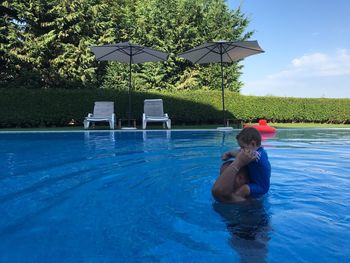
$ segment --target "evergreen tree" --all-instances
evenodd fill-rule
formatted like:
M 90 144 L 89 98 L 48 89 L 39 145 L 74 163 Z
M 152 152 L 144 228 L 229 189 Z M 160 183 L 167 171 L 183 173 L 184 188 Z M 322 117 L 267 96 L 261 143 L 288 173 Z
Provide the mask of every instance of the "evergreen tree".
M 230 11 L 223 0 L 151 0 L 146 2 L 142 1 L 132 1 L 133 5 L 126 8 L 124 24 L 121 28 L 128 28 L 127 33 L 123 34 L 130 41 L 171 53 L 169 59 L 164 63 L 147 63 L 143 65 L 133 66 L 133 75 L 134 87 L 139 90 L 156 89 L 221 89 L 221 71 L 219 65 L 207 65 L 203 66 L 195 65 L 176 56 L 177 54 L 208 41 L 214 41 L 223 39 L 236 41 L 247 40 L 253 32 L 243 33 L 249 23 L 240 10 Z M 108 66 L 104 86 L 109 87 L 126 88 L 128 74 L 122 74 L 123 66 L 114 63 Z M 239 80 L 241 66 L 236 63 L 225 66 L 225 88 L 238 92 L 242 84 Z
M 109 1 L 97 0 L 31 0 L 27 1 L 13 0 L 11 4 L 18 15 L 18 19 L 7 20 L 12 29 L 12 34 L 8 33 L 7 40 L 13 42 L 7 45 L 11 48 L 11 55 L 16 58 L 14 67 L 18 68 L 15 83 L 20 86 L 27 85 L 37 87 L 73 87 L 88 86 L 96 83 L 96 76 L 97 64 L 89 48 L 90 45 L 96 42 L 113 42 L 115 39 L 114 35 L 115 31 L 113 27 L 116 22 L 110 15 L 113 10 L 109 10 Z M 11 34 L 15 36 L 10 39 Z
M 139 90 L 160 89 L 221 89 L 221 75 L 219 65 L 195 65 L 175 55 L 205 42 L 224 39 L 236 41 L 249 39 L 253 32 L 244 33 L 249 22 L 239 9 L 230 12 L 224 0 L 114 0 L 8 0 L 0 3 L 0 60 L 1 64 L 0 81 L 1 86 L 45 88 L 63 87 L 67 88 L 102 87 L 124 89 L 128 87 L 129 66 L 115 62 L 97 62 L 89 46 L 127 41 L 155 48 L 170 54 L 169 60 L 162 63 L 147 63 L 140 65 L 133 65 L 133 77 L 134 87 Z M 225 66 L 225 87 L 238 92 L 242 84 L 239 80 L 241 66 L 235 63 Z
M 18 70 L 15 61 L 17 61 L 16 57 L 10 51 L 14 49 L 19 45 L 18 35 L 19 27 L 20 22 L 18 18 L 18 14 L 16 10 L 10 1 L 1 1 L 0 10 L 0 73 L 0 85 L 3 86 L 16 79 Z

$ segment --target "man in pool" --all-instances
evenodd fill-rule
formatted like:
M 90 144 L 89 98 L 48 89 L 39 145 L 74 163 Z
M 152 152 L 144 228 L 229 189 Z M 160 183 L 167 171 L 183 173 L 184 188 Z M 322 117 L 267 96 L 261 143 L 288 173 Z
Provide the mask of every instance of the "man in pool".
M 266 152 L 261 145 L 261 135 L 254 127 L 249 127 L 243 129 L 236 137 L 238 143 L 240 147 L 240 151 L 229 151 L 223 154 L 222 159 L 227 160 L 230 158 L 235 157 L 234 161 L 224 163 L 221 169 L 220 174 L 212 189 L 212 194 L 217 201 L 224 202 L 229 202 L 233 203 L 245 201 L 249 197 L 257 198 L 262 196 L 268 192 L 270 184 L 271 166 Z M 249 182 L 246 174 L 247 172 L 249 176 Z

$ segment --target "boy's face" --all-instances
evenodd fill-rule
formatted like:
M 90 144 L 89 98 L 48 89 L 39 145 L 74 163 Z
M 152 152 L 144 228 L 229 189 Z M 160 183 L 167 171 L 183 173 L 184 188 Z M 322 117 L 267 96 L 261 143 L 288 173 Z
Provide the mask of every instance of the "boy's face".
M 254 140 L 249 143 L 249 144 L 244 142 L 239 139 L 237 141 L 239 145 L 242 150 L 248 149 L 249 150 L 256 150 L 257 146 L 256 142 Z

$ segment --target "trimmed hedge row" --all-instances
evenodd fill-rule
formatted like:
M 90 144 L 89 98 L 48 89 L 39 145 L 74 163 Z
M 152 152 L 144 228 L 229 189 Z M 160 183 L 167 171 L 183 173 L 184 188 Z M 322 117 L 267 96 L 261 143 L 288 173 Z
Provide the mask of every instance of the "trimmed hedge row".
M 0 89 L 0 127 L 34 127 L 67 126 L 72 119 L 80 126 L 87 113 L 92 112 L 94 101 L 105 100 L 114 101 L 117 118 L 126 118 L 128 106 L 128 96 L 126 92 L 103 89 L 71 90 L 60 90 L 56 89 L 46 90 L 6 89 Z M 271 97 L 244 96 L 229 91 L 225 92 L 226 118 L 241 120 L 245 122 L 256 121 L 261 118 L 276 122 L 309 122 L 350 123 L 350 99 L 327 99 Z M 133 92 L 132 97 L 132 116 L 140 122 L 143 110 L 143 100 L 147 98 L 163 98 L 165 111 L 170 114 L 173 124 L 198 124 L 221 123 L 223 118 L 221 100 L 221 91 L 198 91 L 160 92 Z
M 274 97 L 265 97 L 243 96 L 239 97 L 240 104 L 233 105 L 232 100 L 229 109 L 234 112 L 237 118 L 244 120 L 256 120 L 262 118 L 264 118 L 274 122 L 308 122 L 331 123 L 349 123 L 350 119 L 350 99 L 337 99 L 315 98 L 296 98 Z

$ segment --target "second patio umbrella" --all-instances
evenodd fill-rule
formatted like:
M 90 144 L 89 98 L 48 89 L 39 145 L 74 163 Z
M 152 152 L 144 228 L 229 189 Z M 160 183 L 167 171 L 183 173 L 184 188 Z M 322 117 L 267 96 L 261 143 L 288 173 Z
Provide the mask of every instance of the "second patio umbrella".
M 97 60 L 102 61 L 116 61 L 129 64 L 129 77 L 128 98 L 129 102 L 128 111 L 128 124 L 130 127 L 131 111 L 131 94 L 132 86 L 131 82 L 132 74 L 131 65 L 136 64 L 148 62 L 152 62 L 165 61 L 169 54 L 147 47 L 135 44 L 128 42 L 121 42 L 121 43 L 105 45 L 97 46 L 92 46 L 90 47 L 95 55 Z
M 212 63 L 221 63 L 221 71 L 222 83 L 221 87 L 222 91 L 222 105 L 224 126 L 226 126 L 225 106 L 224 97 L 224 84 L 223 63 L 229 63 L 237 61 L 249 56 L 252 55 L 264 52 L 259 45 L 257 41 L 245 41 L 235 42 L 229 41 L 222 40 L 215 42 L 211 42 L 205 43 L 192 49 L 179 54 L 179 56 L 189 60 L 193 63 L 203 64 Z

